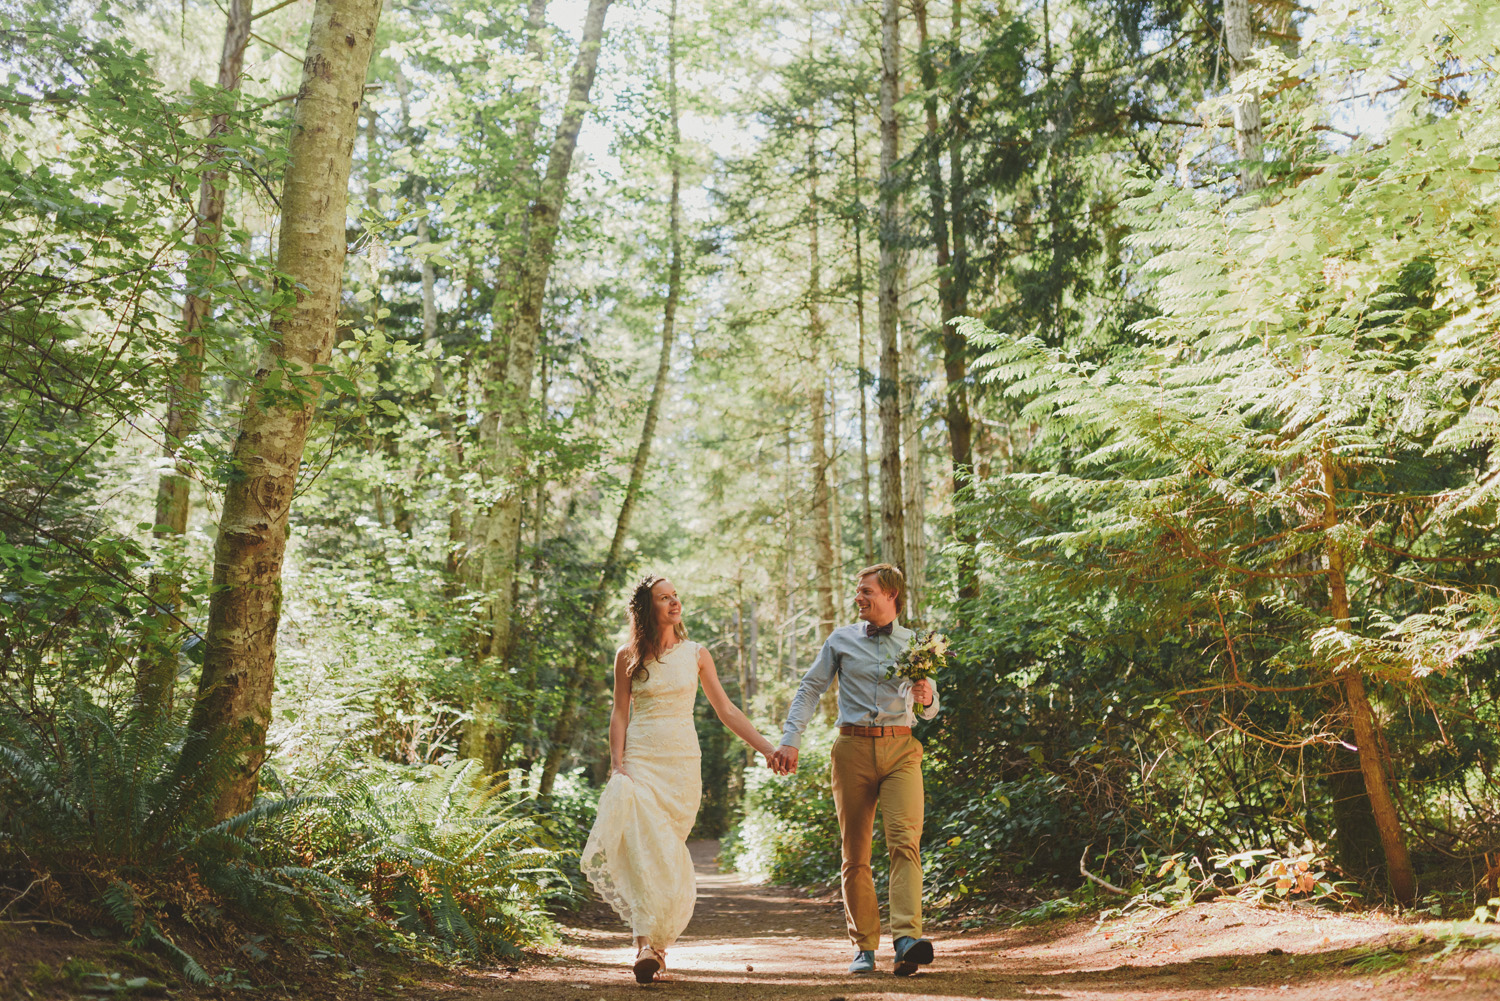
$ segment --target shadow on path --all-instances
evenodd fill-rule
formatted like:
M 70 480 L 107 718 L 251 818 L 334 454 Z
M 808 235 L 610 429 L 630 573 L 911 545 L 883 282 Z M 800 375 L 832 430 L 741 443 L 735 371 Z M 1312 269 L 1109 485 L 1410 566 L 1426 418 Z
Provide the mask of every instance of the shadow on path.
M 690 844 L 700 887 L 693 921 L 667 957 L 671 979 L 642 987 L 629 974 L 634 951 L 628 931 L 604 905 L 573 916 L 558 955 L 514 973 L 486 972 L 462 985 L 427 984 L 429 997 L 526 1001 L 669 998 L 711 1001 L 881 1001 L 898 998 L 983 1001 L 1068 998 L 1101 1001 L 1200 1001 L 1262 997 L 1300 1001 L 1396 1001 L 1417 997 L 1457 1001 L 1500 998 L 1500 957 L 1422 966 L 1417 957 L 1388 973 L 1363 974 L 1349 963 L 1354 949 L 1377 950 L 1401 928 L 1375 919 L 1255 909 L 1239 902 L 1198 905 L 1171 916 L 1160 914 L 1148 929 L 1120 920 L 1100 930 L 1092 920 L 974 934 L 932 930 L 938 960 L 913 978 L 894 978 L 890 940 L 881 941 L 877 974 L 858 976 L 845 973 L 852 952 L 839 903 L 810 899 L 778 887 L 758 886 L 716 868 L 717 841 Z

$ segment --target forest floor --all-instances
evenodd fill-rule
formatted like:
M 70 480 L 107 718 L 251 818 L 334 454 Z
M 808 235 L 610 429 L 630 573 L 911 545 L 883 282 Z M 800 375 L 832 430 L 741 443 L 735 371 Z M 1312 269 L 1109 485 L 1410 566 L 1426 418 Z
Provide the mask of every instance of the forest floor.
M 1232 898 L 1176 910 L 1145 911 L 1102 923 L 1090 917 L 1004 930 L 928 927 L 938 958 L 911 978 L 894 978 L 889 941 L 877 953 L 879 973 L 860 976 L 845 973 L 851 954 L 837 892 L 820 896 L 753 884 L 716 868 L 717 842 L 691 844 L 700 884 L 695 916 L 685 935 L 669 952 L 670 979 L 643 987 L 632 981 L 632 943 L 614 914 L 602 903 L 562 917 L 562 943 L 512 966 L 456 969 L 381 960 L 364 971 L 341 971 L 287 954 L 269 958 L 252 973 L 257 997 L 282 1001 L 350 1001 L 381 998 L 433 1001 L 830 1001 L 1073 999 L 1084 1001 L 1208 1001 L 1212 999 L 1395 1001 L 1414 997 L 1434 1001 L 1500 1000 L 1500 929 L 1450 922 L 1411 923 L 1375 914 L 1340 915 L 1301 907 L 1258 907 Z M 163 986 L 178 979 L 163 960 L 112 943 L 25 922 L 2 921 L 0 925 L 0 1000 L 94 997 L 113 992 L 184 999 L 247 997 L 240 991 Z M 131 975 L 151 976 L 150 988 L 124 990 Z M 105 984 L 98 970 L 126 970 Z
M 1500 938 L 1491 926 L 1402 923 L 1370 915 L 1350 916 L 1283 907 L 1262 909 L 1236 899 L 1121 918 L 1096 927 L 1096 920 L 1057 921 L 1024 929 L 965 931 L 930 928 L 938 959 L 910 978 L 894 978 L 889 942 L 877 952 L 879 973 L 861 976 L 844 973 L 851 955 L 838 898 L 806 897 L 782 888 L 753 885 L 715 868 L 716 842 L 692 844 L 700 883 L 694 920 L 668 957 L 670 979 L 641 988 L 631 978 L 632 944 L 612 912 L 601 906 L 567 918 L 563 945 L 512 970 L 471 974 L 459 982 L 425 982 L 411 991 L 444 1001 L 586 1001 L 590 998 L 677 1001 L 830 1001 L 1060 999 L 1172 1001 L 1219 999 L 1357 999 L 1363 1001 L 1500 999 Z

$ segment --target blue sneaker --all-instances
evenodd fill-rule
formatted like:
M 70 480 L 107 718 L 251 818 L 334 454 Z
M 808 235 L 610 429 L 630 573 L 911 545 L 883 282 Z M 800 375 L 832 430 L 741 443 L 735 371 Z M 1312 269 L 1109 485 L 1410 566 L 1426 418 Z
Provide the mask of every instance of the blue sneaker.
M 902 936 L 895 940 L 894 945 L 896 954 L 894 972 L 896 976 L 909 976 L 916 971 L 919 965 L 930 964 L 934 958 L 933 946 L 929 940 Z
M 854 974 L 875 972 L 875 954 L 873 950 L 859 950 L 849 967 L 849 973 Z

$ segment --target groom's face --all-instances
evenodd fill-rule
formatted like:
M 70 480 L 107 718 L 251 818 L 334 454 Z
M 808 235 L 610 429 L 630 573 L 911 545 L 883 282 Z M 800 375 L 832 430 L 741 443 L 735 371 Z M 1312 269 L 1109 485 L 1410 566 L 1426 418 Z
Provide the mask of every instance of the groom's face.
M 896 602 L 895 595 L 882 590 L 875 575 L 871 574 L 859 579 L 855 596 L 855 603 L 860 619 L 882 625 L 896 618 Z

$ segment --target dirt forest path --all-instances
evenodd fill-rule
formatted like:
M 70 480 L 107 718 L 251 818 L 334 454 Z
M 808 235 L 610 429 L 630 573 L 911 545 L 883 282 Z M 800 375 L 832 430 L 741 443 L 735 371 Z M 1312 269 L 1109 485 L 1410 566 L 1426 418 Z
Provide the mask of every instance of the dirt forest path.
M 1369 918 L 1258 908 L 1236 901 L 1197 905 L 1168 916 L 1161 911 L 1095 928 L 1092 920 L 1000 931 L 974 932 L 932 928 L 938 961 L 911 978 L 894 978 L 888 938 L 877 953 L 878 974 L 857 976 L 844 973 L 851 953 L 837 899 L 810 899 L 781 888 L 752 885 L 714 866 L 717 842 L 691 844 L 700 884 L 694 920 L 668 957 L 671 980 L 641 987 L 630 977 L 631 941 L 612 913 L 601 905 L 570 921 L 562 948 L 510 970 L 479 972 L 460 984 L 423 984 L 427 996 L 456 1001 L 647 1001 L 857 1001 L 979 999 L 1086 999 L 1090 1001 L 1207 1001 L 1211 999 L 1347 999 L 1363 1001 L 1500 999 L 1500 954 L 1484 949 L 1457 949 L 1439 961 L 1428 961 L 1442 948 L 1417 927 Z

